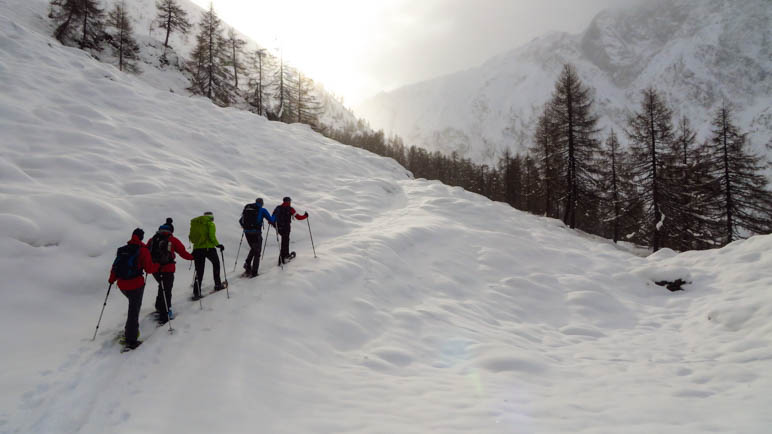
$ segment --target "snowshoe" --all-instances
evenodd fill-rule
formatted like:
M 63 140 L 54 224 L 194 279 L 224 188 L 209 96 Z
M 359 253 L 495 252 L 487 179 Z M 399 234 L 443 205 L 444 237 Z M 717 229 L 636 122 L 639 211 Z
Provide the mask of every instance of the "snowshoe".
M 123 346 L 121 350 L 121 354 L 122 353 L 133 350 L 140 346 L 143 342 L 138 340 L 133 342 L 123 344 Z
M 126 338 L 124 333 L 121 333 L 119 337 L 118 342 L 121 345 L 126 345 Z M 138 340 L 141 334 L 139 331 L 138 334 L 137 338 Z
M 288 263 L 296 257 L 296 252 L 293 251 L 287 256 L 282 259 L 283 263 L 286 264 Z

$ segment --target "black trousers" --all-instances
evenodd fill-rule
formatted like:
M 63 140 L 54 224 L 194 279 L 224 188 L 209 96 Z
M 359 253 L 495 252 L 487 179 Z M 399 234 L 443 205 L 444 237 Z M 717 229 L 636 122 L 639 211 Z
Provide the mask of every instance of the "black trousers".
M 288 229 L 279 231 L 279 235 L 281 236 L 281 243 L 280 258 L 287 258 L 290 254 L 289 248 L 290 238 L 290 231 L 291 230 Z
M 128 300 L 128 313 L 124 333 L 127 343 L 132 343 L 137 341 L 139 334 L 139 328 L 138 319 L 142 302 L 144 290 L 144 286 L 140 288 L 132 290 L 121 290 L 124 296 L 126 296 Z
M 172 306 L 172 290 L 174 282 L 174 273 L 170 272 L 159 272 L 152 275 L 158 283 L 158 291 L 155 303 L 155 310 L 165 315 L 167 312 L 167 306 L 170 310 Z M 165 303 L 162 294 L 165 294 L 166 298 L 166 305 Z
M 196 273 L 196 280 L 199 289 L 201 286 L 205 268 L 205 259 L 208 259 L 212 264 L 212 269 L 215 286 L 221 286 L 220 271 L 220 263 L 216 248 L 204 248 L 200 249 L 194 249 L 193 254 Z
M 245 234 L 250 250 L 247 256 L 245 263 L 250 269 L 251 273 L 256 276 L 259 268 L 262 244 L 262 232 L 245 233 Z

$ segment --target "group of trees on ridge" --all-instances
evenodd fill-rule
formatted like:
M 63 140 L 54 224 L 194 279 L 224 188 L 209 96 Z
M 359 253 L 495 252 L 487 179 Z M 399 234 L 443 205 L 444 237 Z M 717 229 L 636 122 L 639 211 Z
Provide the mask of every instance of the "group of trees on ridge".
M 194 94 L 205 96 L 218 105 L 240 107 L 271 119 L 289 123 L 300 122 L 317 127 L 319 115 L 323 108 L 314 91 L 315 83 L 298 70 L 286 64 L 281 56 L 273 56 L 265 49 L 245 51 L 246 41 L 240 38 L 234 28 L 225 28 L 211 4 L 209 9 L 202 14 L 195 37 L 195 45 L 189 59 L 180 66 L 192 84 L 188 89 Z M 132 20 L 126 8 L 125 0 L 116 3 L 106 17 L 97 0 L 49 0 L 49 16 L 56 25 L 53 35 L 63 44 L 75 46 L 93 53 L 101 52 L 107 44 L 118 61 L 119 70 L 139 73 L 137 66 L 140 50 L 134 35 Z M 169 36 L 174 33 L 188 35 L 193 27 L 185 11 L 176 0 L 156 0 L 156 15 L 153 26 L 164 31 L 164 51 L 159 60 L 162 65 L 168 65 Z
M 688 118 L 674 119 L 673 112 L 661 94 L 654 87 L 641 91 L 641 105 L 628 119 L 623 132 L 629 146 L 623 146 L 618 133 L 612 129 L 604 137 L 598 127 L 591 90 L 582 83 L 574 67 L 566 64 L 556 82 L 552 96 L 540 113 L 528 151 L 523 155 L 503 154 L 494 167 L 461 158 L 454 152 L 449 156 L 414 146 L 406 147 L 399 137 L 385 137 L 382 131 L 363 134 L 355 127 L 323 132 L 332 138 L 394 159 L 418 177 L 439 180 L 508 204 L 520 210 L 560 219 L 568 226 L 618 241 L 626 241 L 648 246 L 655 250 L 665 247 L 680 251 L 718 247 L 747 236 L 772 232 L 772 197 L 764 171 L 767 163 L 748 149 L 747 134 L 740 131 L 733 118 L 733 108 L 726 102 L 714 112 L 710 137 L 700 143 Z
M 591 89 L 584 85 L 572 65 L 565 65 L 556 82 L 553 94 L 540 113 L 528 152 L 521 156 L 505 152 L 494 167 L 477 163 L 453 153 L 449 156 L 414 146 L 407 147 L 399 136 L 385 137 L 383 131 L 373 131 L 362 119 L 340 128 L 320 124 L 317 117 L 322 108 L 313 93 L 313 81 L 261 48 L 245 55 L 243 49 L 246 44 L 231 27 L 226 34 L 212 6 L 201 17 L 194 50 L 183 68 L 191 80 L 190 92 L 207 97 L 220 106 L 238 105 L 275 121 L 306 123 L 331 139 L 392 158 L 419 177 L 458 186 L 531 213 L 561 219 L 566 225 L 618 241 L 622 240 L 649 246 L 654 250 L 666 247 L 681 251 L 717 247 L 746 236 L 772 232 L 772 196 L 763 173 L 765 162 L 748 151 L 747 135 L 736 126 L 731 105 L 725 103 L 714 113 L 711 136 L 700 144 L 688 118 L 673 119 L 673 111 L 654 87 L 641 92 L 641 107 L 629 117 L 623 133 L 629 146 L 622 146 L 618 133 L 612 129 L 602 138 Z M 106 20 L 97 0 L 50 0 L 50 16 L 56 24 L 54 35 L 60 42 L 99 52 L 105 43 L 111 47 L 121 70 L 135 71 L 139 50 L 123 0 L 116 4 Z M 188 33 L 192 27 L 184 10 L 173 0 L 157 0 L 155 25 L 165 31 L 165 50 L 172 32 Z

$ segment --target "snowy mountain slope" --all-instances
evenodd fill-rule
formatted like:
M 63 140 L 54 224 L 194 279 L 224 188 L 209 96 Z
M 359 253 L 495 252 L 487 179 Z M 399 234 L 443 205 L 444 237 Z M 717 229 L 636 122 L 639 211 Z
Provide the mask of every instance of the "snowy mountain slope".
M 602 126 L 620 130 L 625 126 L 626 112 L 640 107 L 640 89 L 653 85 L 665 94 L 676 115 L 687 115 L 700 130 L 700 138 L 708 137 L 710 116 L 723 99 L 736 104 L 739 126 L 749 132 L 756 150 L 766 152 L 764 145 L 772 139 L 772 33 L 771 9 L 767 0 L 661 0 L 622 10 L 610 10 L 600 13 L 582 34 L 550 33 L 508 53 L 495 57 L 479 67 L 378 95 L 356 108 L 356 112 L 369 120 L 374 127 L 399 134 L 409 143 L 449 153 L 455 151 L 480 161 L 491 161 L 507 148 L 522 152 L 532 131 L 535 115 L 549 98 L 562 65 L 568 61 L 576 66 L 583 81 L 595 89 Z
M 195 46 L 195 36 L 199 31 L 198 25 L 203 9 L 189 0 L 178 0 L 178 4 L 187 14 L 187 19 L 192 24 L 189 35 L 172 32 L 169 39 L 169 50 L 164 50 L 165 30 L 157 27 L 155 23 L 157 13 L 156 0 L 133 0 L 126 3 L 126 8 L 132 20 L 135 37 L 140 47 L 140 59 L 138 63 L 141 72 L 137 77 L 160 90 L 167 90 L 184 95 L 189 95 L 190 81 L 179 71 L 189 57 Z M 322 124 L 341 129 L 345 124 L 357 121 L 351 110 L 344 106 L 332 95 L 327 91 L 322 83 L 315 83 L 314 95 L 321 104 L 319 119 Z M 260 49 L 266 49 L 269 57 L 277 56 L 275 47 L 267 47 L 259 42 L 253 40 L 235 28 L 239 37 L 247 42 L 240 57 L 242 65 L 247 65 L 246 55 Z M 31 0 L 20 7 L 27 9 L 28 17 L 43 21 L 42 25 L 51 28 L 51 24 L 44 18 L 48 2 L 44 0 Z M 273 70 L 266 65 L 266 97 L 270 102 L 273 91 L 271 81 Z M 117 65 L 119 60 L 113 57 L 110 48 L 96 54 L 100 60 Z M 119 0 L 101 0 L 100 5 L 107 13 Z M 165 51 L 172 67 L 160 65 L 159 59 Z M 243 73 L 239 80 L 242 91 L 246 93 L 248 80 Z M 223 21 L 222 26 L 224 36 L 230 27 L 228 23 Z
M 219 109 L 205 100 L 161 91 L 75 50 L 60 46 L 23 16 L 23 2 L 0 1 L 0 246 L 0 295 L 0 346 L 0 433 L 243 432 L 290 433 L 561 432 L 765 432 L 770 424 L 772 313 L 772 236 L 760 236 L 714 251 L 637 257 L 569 230 L 556 221 L 532 216 L 459 189 L 411 178 L 392 161 L 326 139 L 301 126 L 274 123 L 235 109 Z M 185 242 L 189 218 L 213 210 L 230 282 L 230 300 L 222 292 L 203 299 L 203 310 L 187 299 L 192 274 L 180 260 L 174 292 L 175 335 L 142 322 L 143 345 L 135 352 L 120 354 L 114 340 L 125 320 L 126 300 L 116 292 L 111 293 L 96 342 L 90 340 L 105 293 L 109 263 L 136 225 L 150 232 L 168 216 L 175 218 L 176 234 Z M 273 264 L 278 248 L 272 238 L 257 280 L 239 280 L 230 273 L 240 235 L 236 220 L 243 204 L 260 194 L 270 207 L 288 193 L 299 211 L 309 210 L 318 259 L 314 259 L 304 222 L 294 224 L 293 247 L 299 257 L 283 270 Z M 651 282 L 677 276 L 691 281 L 684 292 L 671 294 Z M 151 310 L 154 287 L 146 290 L 142 318 Z

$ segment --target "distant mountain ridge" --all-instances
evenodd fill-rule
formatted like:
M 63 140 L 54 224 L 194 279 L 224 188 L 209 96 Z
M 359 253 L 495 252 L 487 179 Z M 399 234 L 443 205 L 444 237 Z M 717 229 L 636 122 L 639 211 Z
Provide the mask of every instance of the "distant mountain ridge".
M 563 64 L 569 62 L 575 65 L 583 81 L 596 90 L 596 109 L 601 118 L 601 127 L 622 130 L 627 113 L 638 108 L 642 89 L 652 85 L 665 95 L 676 116 L 687 116 L 698 130 L 700 141 L 708 136 L 710 119 L 715 109 L 724 99 L 735 105 L 738 125 L 749 133 L 754 149 L 764 151 L 772 136 L 772 38 L 770 34 L 772 7 L 768 0 L 674 0 L 647 2 L 636 7 L 606 10 L 598 14 L 581 34 L 549 33 L 509 52 L 496 56 L 478 67 L 380 94 L 362 103 L 355 111 L 375 127 L 402 136 L 407 143 L 447 153 L 454 152 L 481 162 L 492 162 L 507 148 L 520 153 L 529 143 L 536 114 L 551 95 L 555 80 Z

